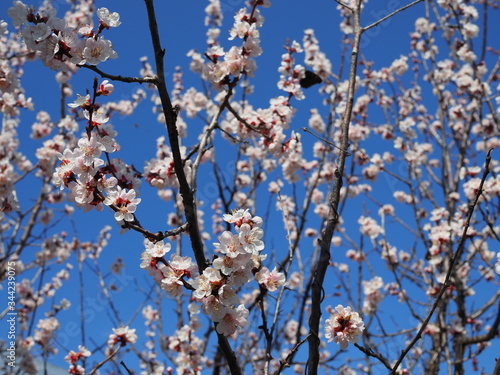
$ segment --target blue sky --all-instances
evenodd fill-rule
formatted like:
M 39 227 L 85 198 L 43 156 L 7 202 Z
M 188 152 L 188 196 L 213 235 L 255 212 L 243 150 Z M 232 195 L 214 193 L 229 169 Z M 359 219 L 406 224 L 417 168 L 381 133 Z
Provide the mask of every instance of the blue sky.
M 267 107 L 269 99 L 281 94 L 276 85 L 279 75 L 277 69 L 287 39 L 302 41 L 304 29 L 313 28 L 322 49 L 333 63 L 333 72 L 337 71 L 341 52 L 339 24 L 340 18 L 334 1 L 320 0 L 291 0 L 284 2 L 275 0 L 270 8 L 261 10 L 266 20 L 261 31 L 263 55 L 257 59 L 258 69 L 252 102 L 255 107 Z M 136 285 L 148 286 L 152 283 L 146 272 L 137 272 L 143 239 L 134 233 L 119 234 L 111 213 L 106 210 L 100 213 L 92 212 L 85 214 L 77 211 L 74 215 L 75 226 L 68 222 L 68 229 L 73 236 L 73 227 L 83 240 L 94 239 L 105 224 L 113 225 L 112 238 L 99 265 L 104 271 L 118 255 L 122 257 L 127 265 L 121 278 L 112 276 L 108 281 L 119 287 L 113 294 L 125 322 L 140 331 L 144 328 L 141 317 L 128 321 L 145 298 Z M 163 46 L 166 50 L 165 61 L 168 81 L 175 66 L 180 65 L 184 72 L 184 87 L 200 86 L 200 78 L 188 70 L 189 59 L 186 55 L 191 48 L 203 52 L 205 48 L 204 6 L 197 6 L 206 2 L 179 1 L 175 2 L 157 1 L 157 12 Z M 120 2 L 96 1 L 96 5 L 120 13 L 122 25 L 106 32 L 120 58 L 102 64 L 98 67 L 107 72 L 129 76 L 137 75 L 141 67 L 140 58 L 147 55 L 152 62 L 152 49 L 148 32 L 145 9 L 141 1 L 124 0 Z M 409 33 L 414 30 L 414 19 L 425 14 L 424 4 L 418 4 L 366 33 L 362 42 L 362 52 L 366 59 L 375 61 L 374 70 L 388 65 L 395 59 L 410 52 Z M 119 133 L 118 139 L 123 151 L 117 156 L 141 169 L 145 160 L 154 157 L 156 137 L 166 134 L 163 127 L 157 123 L 151 112 L 149 100 L 145 100 L 132 117 L 116 117 L 111 120 Z M 28 65 L 22 81 L 28 96 L 33 97 L 36 110 L 48 110 L 56 120 L 58 115 L 57 98 L 58 86 L 53 78 L 55 73 L 43 67 L 39 61 Z M 92 349 L 91 339 L 100 343 L 110 334 L 111 326 L 106 302 L 100 302 L 95 275 L 91 275 L 85 280 L 87 301 L 91 306 L 89 313 L 87 346 Z M 139 207 L 140 220 L 144 226 L 153 230 L 165 229 L 165 218 L 171 208 L 168 204 L 160 206 L 155 194 L 144 185 L 143 201 Z M 320 107 L 321 97 L 311 88 L 302 102 L 292 102 L 299 109 L 291 129 L 298 129 L 307 125 L 309 107 Z M 59 340 L 63 348 L 75 349 L 80 342 L 78 336 L 73 335 L 75 315 L 62 316 Z M 20 133 L 23 151 L 34 161 L 34 149 L 39 145 L 28 137 L 35 113 L 23 112 Z M 233 13 L 243 6 L 242 0 L 223 0 L 225 20 L 220 40 L 228 48 L 233 42 L 225 40 L 233 20 Z M 84 94 L 91 86 L 95 73 L 82 69 L 72 82 L 74 94 Z M 367 5 L 362 19 L 365 26 L 388 14 L 373 1 Z M 361 210 L 376 211 L 376 206 L 367 201 L 353 203 L 352 214 L 345 212 L 345 219 L 356 221 Z M 127 99 L 138 86 L 116 82 L 116 97 Z M 62 295 L 73 295 L 78 285 L 76 271 L 61 291 Z M 188 122 L 188 132 L 193 142 L 203 124 L 195 119 Z M 384 4 L 389 11 L 403 5 L 407 1 L 392 0 Z M 6 10 L 12 3 L 3 0 L 0 4 L 0 18 L 6 17 Z M 384 186 L 389 194 L 394 187 L 393 181 L 382 181 L 382 190 Z M 29 201 L 31 192 L 27 189 L 20 192 L 22 199 Z M 210 226 L 211 211 L 206 208 L 206 227 Z M 280 231 L 275 225 L 271 222 L 267 227 L 269 232 Z M 269 248 L 279 248 L 284 245 L 273 240 Z M 410 247 L 406 236 L 401 236 L 400 243 Z M 54 2 L 60 10 L 65 8 L 64 1 Z M 262 207 L 264 213 L 268 200 L 263 198 Z M 61 353 L 54 362 L 62 365 Z M 376 149 L 379 145 L 375 143 L 366 147 Z M 360 353 L 350 352 L 354 358 L 360 357 Z M 405 327 L 407 321 L 398 323 Z M 378 267 L 386 267 L 381 261 Z M 337 347 L 329 347 L 332 353 Z M 391 304 L 384 307 L 390 311 Z

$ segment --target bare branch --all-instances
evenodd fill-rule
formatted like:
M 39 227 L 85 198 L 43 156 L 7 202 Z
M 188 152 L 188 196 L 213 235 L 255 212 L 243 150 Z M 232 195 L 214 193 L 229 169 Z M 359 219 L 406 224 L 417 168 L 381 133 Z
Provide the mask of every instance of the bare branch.
M 500 325 L 500 304 L 499 304 L 496 317 L 493 323 L 489 328 L 488 332 L 482 335 L 474 336 L 470 337 L 466 337 L 459 339 L 459 343 L 463 345 L 468 345 L 475 344 L 488 341 L 494 338 L 498 334 L 498 330 Z
M 317 135 L 317 134 L 310 130 L 305 127 L 304 127 L 300 129 L 312 135 L 323 142 L 335 148 L 336 148 L 342 152 L 346 153 L 346 156 L 351 156 L 351 153 L 346 150 L 341 149 L 340 147 Z
M 392 369 L 390 364 L 385 358 L 380 355 L 376 353 L 371 349 L 369 347 L 368 349 L 356 343 L 353 345 L 365 354 L 371 357 L 373 357 L 379 360 L 386 368 L 390 370 Z
M 94 375 L 98 369 L 104 365 L 106 363 L 113 359 L 119 351 L 121 347 L 122 346 L 118 346 L 114 351 L 101 362 L 96 365 L 89 374 L 90 375 Z
M 386 16 L 375 22 L 367 26 L 362 28 L 362 32 L 364 32 L 376 26 L 395 15 L 396 14 L 425 0 L 416 0 L 411 3 L 404 6 L 394 11 Z
M 118 75 L 114 75 L 104 72 L 95 66 L 87 64 L 82 65 L 76 65 L 81 68 L 85 68 L 93 71 L 99 74 L 102 78 L 106 78 L 114 81 L 118 81 L 126 83 L 137 83 L 141 84 L 146 83 L 151 83 L 156 84 L 156 77 L 150 78 L 129 77 Z

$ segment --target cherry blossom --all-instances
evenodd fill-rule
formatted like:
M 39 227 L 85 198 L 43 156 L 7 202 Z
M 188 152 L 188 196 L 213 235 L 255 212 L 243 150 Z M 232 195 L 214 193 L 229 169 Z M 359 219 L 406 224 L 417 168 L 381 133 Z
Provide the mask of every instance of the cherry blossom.
M 78 348 L 78 352 L 70 351 L 66 357 L 65 358 L 66 361 L 71 364 L 74 365 L 80 360 L 83 358 L 87 358 L 90 357 L 91 353 L 87 348 L 79 344 Z
M 76 98 L 74 102 L 68 104 L 69 107 L 74 108 L 80 107 L 85 108 L 91 105 L 91 102 L 90 95 L 88 94 L 84 96 L 82 96 L 77 94 L 77 100 Z
M 162 240 L 155 243 L 148 241 L 146 243 L 146 249 L 145 251 L 153 258 L 162 258 L 167 253 L 171 250 L 171 246 L 170 242 L 165 244 Z
M 136 192 L 133 188 L 132 190 L 123 189 L 117 185 L 117 189 L 109 191 L 108 195 L 103 203 L 109 206 L 113 205 L 116 210 L 114 216 L 117 221 L 134 221 L 134 215 L 133 215 L 136 210 L 137 205 L 141 202 L 141 198 L 136 198 Z
M 102 36 L 98 36 L 101 30 L 97 31 L 95 36 L 91 30 L 84 30 L 86 40 L 77 38 L 77 33 L 85 29 L 79 25 L 75 28 L 70 27 L 64 20 L 56 17 L 56 9 L 50 6 L 38 12 L 34 8 L 29 8 L 20 1 L 14 1 L 13 6 L 7 11 L 13 20 L 13 24 L 18 27 L 23 26 L 22 33 L 25 43 L 29 48 L 40 52 L 39 56 L 45 65 L 55 70 L 69 70 L 71 64 L 82 64 L 86 62 L 90 64 L 95 65 L 110 58 L 116 58 L 117 54 L 112 48 L 112 44 Z M 120 24 L 118 12 L 111 13 L 105 8 L 99 8 L 98 13 L 104 28 L 114 27 Z
M 120 15 L 116 12 L 114 12 L 110 13 L 108 9 L 103 7 L 104 8 L 101 8 L 97 9 L 97 14 L 101 22 L 103 23 L 105 27 L 116 27 L 120 25 L 121 23 L 120 19 Z
M 14 1 L 13 3 L 13 7 L 9 8 L 8 10 L 8 14 L 11 18 L 14 26 L 17 27 L 21 26 L 23 24 L 27 23 L 28 17 L 29 14 L 33 12 L 33 9 L 32 9 L 20 1 Z
M 360 230 L 362 234 L 367 236 L 371 238 L 372 239 L 377 238 L 382 232 L 383 234 L 383 228 L 378 225 L 375 220 L 369 217 L 366 217 L 362 216 L 358 221 L 358 222 L 361 226 Z
M 338 305 L 333 311 L 330 316 L 330 318 L 325 320 L 325 336 L 329 342 L 333 341 L 340 344 L 341 349 L 346 349 L 349 343 L 357 343 L 365 328 L 364 323 L 357 312 L 352 311 L 351 307 L 343 307 L 342 305 Z
M 283 90 L 293 96 L 297 99 L 300 100 L 304 99 L 304 94 L 300 84 L 301 79 L 305 78 L 305 69 L 301 64 L 294 65 L 295 62 L 294 53 L 301 53 L 303 50 L 299 43 L 294 40 L 289 47 L 286 47 L 288 53 L 282 54 L 282 62 L 280 68 L 277 70 L 281 73 L 280 79 L 278 82 L 278 88 Z
M 137 336 L 135 333 L 136 329 L 131 329 L 127 326 L 123 326 L 125 327 L 113 328 L 113 333 L 109 335 L 108 342 L 108 348 L 113 348 L 116 344 L 120 344 L 120 346 L 124 346 L 128 343 L 134 344 L 137 340 Z
M 246 317 L 248 316 L 249 312 L 243 305 L 239 305 L 236 309 L 227 311 L 225 315 L 221 319 L 216 326 L 217 332 L 227 336 L 231 335 L 236 332 L 237 327 L 243 327 L 247 324 Z
M 83 59 L 81 63 L 87 63 L 91 65 L 96 65 L 111 58 L 117 58 L 118 56 L 116 52 L 112 49 L 113 47 L 110 41 L 103 38 L 105 37 L 100 37 L 96 40 L 92 38 L 88 38 L 83 49 L 82 54 Z
M 105 80 L 100 83 L 99 88 L 97 92 L 98 96 L 99 94 L 102 95 L 107 96 L 111 94 L 114 90 L 114 85 L 107 80 Z
M 365 298 L 363 302 L 363 313 L 367 315 L 373 315 L 376 311 L 380 302 L 382 301 L 383 297 L 381 290 L 384 284 L 383 283 L 382 278 L 377 276 L 371 280 L 362 282 Z
M 245 250 L 240 241 L 239 235 L 235 235 L 230 232 L 224 231 L 218 238 L 219 242 L 214 244 L 215 248 L 221 253 L 231 258 L 235 258 L 240 254 L 244 254 Z
M 252 228 L 249 224 L 245 223 L 239 227 L 239 232 L 238 237 L 241 245 L 244 250 L 249 253 L 257 253 L 264 249 L 264 244 L 261 239 L 264 233 L 262 229 L 258 228 Z
M 271 272 L 267 267 L 263 267 L 262 269 L 255 274 L 255 278 L 258 283 L 265 288 L 271 292 L 277 291 L 278 287 L 285 285 L 286 280 L 286 276 L 282 273 L 277 271 L 276 266 Z

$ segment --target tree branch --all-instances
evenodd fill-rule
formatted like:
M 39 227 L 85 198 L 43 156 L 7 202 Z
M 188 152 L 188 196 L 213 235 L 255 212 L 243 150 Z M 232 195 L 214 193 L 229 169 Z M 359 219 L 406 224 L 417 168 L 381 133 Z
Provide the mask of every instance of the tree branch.
M 311 293 L 312 300 L 311 307 L 311 313 L 309 322 L 310 330 L 310 335 L 308 340 L 309 346 L 309 355 L 307 371 L 309 375 L 317 375 L 319 363 L 319 328 L 321 316 L 321 305 L 323 297 L 323 283 L 327 268 L 330 262 L 330 247 L 334 231 L 338 223 L 339 217 L 338 211 L 342 181 L 347 154 L 344 150 L 348 150 L 349 146 L 349 127 L 351 119 L 354 101 L 354 96 L 356 88 L 356 76 L 362 29 L 360 24 L 361 4 L 361 0 L 357 0 L 356 9 L 352 9 L 354 22 L 354 35 L 353 48 L 351 54 L 347 99 L 346 107 L 341 125 L 341 143 L 340 147 L 341 151 L 338 158 L 334 185 L 332 193 L 330 197 L 330 208 L 329 217 L 325 227 L 319 240 L 320 250 L 320 254 L 317 263 L 313 265 L 312 272 L 313 278 Z
M 487 153 L 485 166 L 480 184 L 474 200 L 469 206 L 464 227 L 457 249 L 450 260 L 449 267 L 444 281 L 433 305 L 431 309 L 414 338 L 402 352 L 392 369 L 391 374 L 396 374 L 397 369 L 411 349 L 421 337 L 431 318 L 439 304 L 446 290 L 449 288 L 451 275 L 454 269 L 455 264 L 462 252 L 466 238 L 466 234 L 469 227 L 473 212 L 482 193 L 483 186 L 487 176 L 490 172 L 489 165 L 491 161 L 491 148 Z
M 404 6 L 394 11 L 386 16 L 375 22 L 367 26 L 362 28 L 362 32 L 364 32 L 376 26 L 395 15 L 396 14 L 414 5 L 423 1 L 425 0 L 416 0 L 411 3 Z
M 82 65 L 76 65 L 80 68 L 85 68 L 95 72 L 101 76 L 102 78 L 106 78 L 114 81 L 118 81 L 128 83 L 138 83 L 140 84 L 145 83 L 151 83 L 156 84 L 156 78 L 154 77 L 150 78 L 128 77 L 123 76 L 119 75 L 114 75 L 106 73 L 101 70 L 95 66 L 87 64 Z
M 157 79 L 154 83 L 157 87 L 166 121 L 166 125 L 174 162 L 174 167 L 179 184 L 179 188 L 189 229 L 189 234 L 192 248 L 200 273 L 207 267 L 207 261 L 204 252 L 204 247 L 199 228 L 196 203 L 194 193 L 187 180 L 184 170 L 184 165 L 180 151 L 179 136 L 176 124 L 177 116 L 173 109 L 166 85 L 164 73 L 164 64 L 163 60 L 165 52 L 161 45 L 154 7 L 153 0 L 144 0 L 146 5 L 148 15 L 149 25 L 155 58 Z M 241 375 L 242 373 L 237 361 L 236 357 L 227 339 L 224 335 L 218 333 L 219 345 L 225 356 L 232 375 Z

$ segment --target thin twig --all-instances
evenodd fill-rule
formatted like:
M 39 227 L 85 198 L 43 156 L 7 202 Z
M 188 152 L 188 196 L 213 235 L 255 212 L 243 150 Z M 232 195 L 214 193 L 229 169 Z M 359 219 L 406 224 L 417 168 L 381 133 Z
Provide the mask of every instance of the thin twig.
M 151 83 L 155 84 L 157 77 L 149 77 L 145 78 L 133 77 L 129 77 L 118 75 L 114 75 L 104 72 L 95 66 L 86 64 L 82 65 L 76 65 L 81 68 L 85 68 L 93 71 L 100 75 L 102 78 L 106 78 L 114 81 L 118 81 L 128 83 L 140 83 L 138 84 L 147 83 Z
M 108 362 L 112 359 L 113 359 L 116 354 L 117 354 L 121 347 L 122 346 L 118 346 L 110 355 L 101 362 L 96 365 L 89 374 L 90 375 L 94 375 L 98 369 Z
M 305 127 L 304 127 L 300 129 L 312 135 L 323 142 L 345 153 L 347 157 L 348 156 L 351 156 L 352 154 L 346 150 L 343 149 L 329 141 L 323 138 L 322 138 L 312 131 L 308 129 Z
M 122 361 L 119 363 L 123 366 L 121 367 L 124 367 L 128 374 L 132 375 L 133 374 L 127 367 L 123 361 Z
M 364 32 L 376 26 L 395 15 L 396 14 L 414 5 L 423 1 L 425 0 L 416 0 L 411 3 L 404 6 L 394 11 L 386 16 L 375 22 L 369 25 L 362 28 L 362 32 Z
M 308 340 L 310 334 L 309 334 L 302 340 L 295 345 L 287 356 L 284 360 L 280 360 L 280 365 L 278 370 L 276 373 L 277 375 L 281 373 L 285 367 L 289 367 L 290 365 L 290 361 L 291 359 L 302 345 Z
M 356 343 L 353 345 L 368 356 L 374 357 L 375 358 L 379 360 L 384 366 L 390 370 L 392 369 L 390 364 L 385 358 L 380 355 L 376 353 L 371 349 L 369 347 L 368 349 Z

